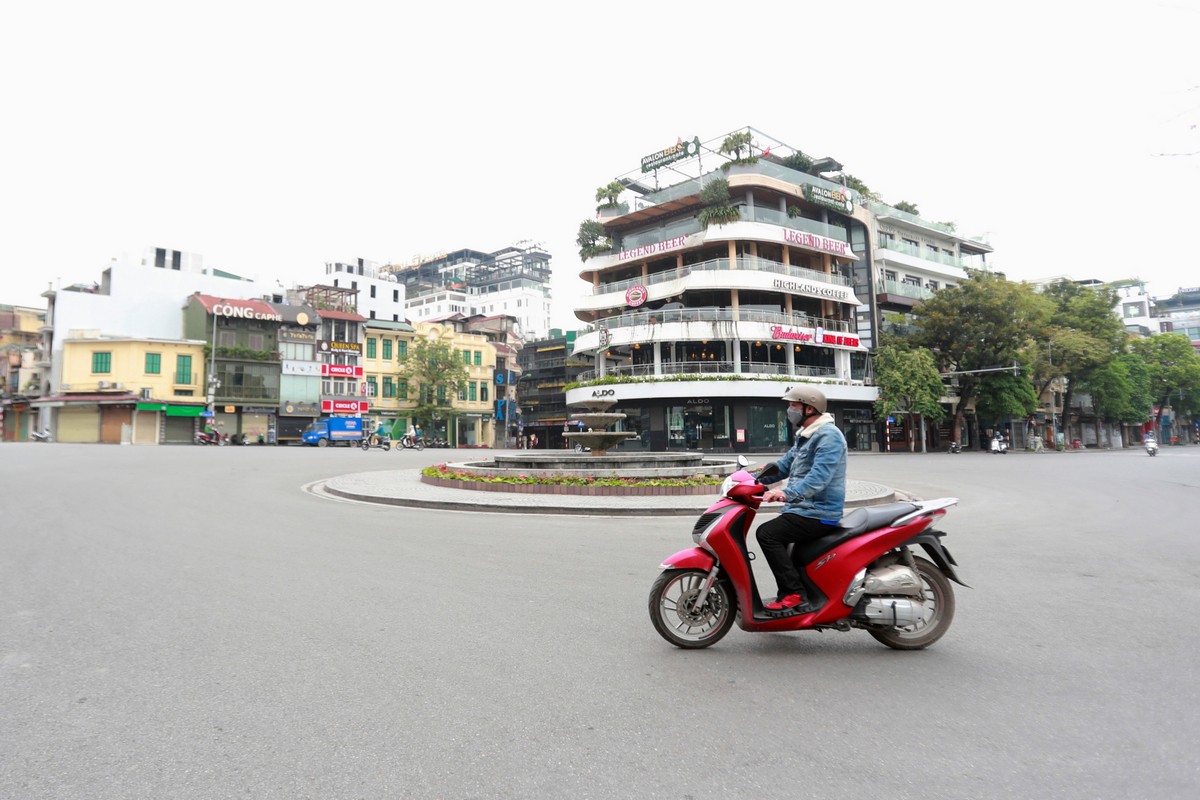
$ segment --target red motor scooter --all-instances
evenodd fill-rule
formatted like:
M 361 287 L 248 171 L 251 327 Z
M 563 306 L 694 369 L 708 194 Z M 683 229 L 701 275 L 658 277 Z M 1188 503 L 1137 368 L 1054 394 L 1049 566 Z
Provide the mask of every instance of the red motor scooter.
M 766 611 L 750 566 L 754 556 L 745 543 L 768 483 L 782 478 L 771 464 L 756 477 L 744 469 L 748 462 L 739 456 L 740 469 L 724 480 L 720 499 L 698 518 L 691 535 L 697 546 L 666 558 L 649 595 L 649 611 L 654 628 L 669 642 L 681 648 L 703 648 L 718 642 L 736 623 L 746 631 L 842 630 L 861 628 L 887 646 L 901 650 L 924 649 L 942 637 L 953 619 L 955 602 L 950 580 L 965 586 L 955 572 L 956 563 L 940 540 L 945 534 L 929 527 L 959 501 L 955 498 L 895 503 L 854 509 L 830 533 L 790 549 L 804 585 L 805 604 L 782 612 Z M 919 545 L 931 560 L 914 556 L 911 549 Z

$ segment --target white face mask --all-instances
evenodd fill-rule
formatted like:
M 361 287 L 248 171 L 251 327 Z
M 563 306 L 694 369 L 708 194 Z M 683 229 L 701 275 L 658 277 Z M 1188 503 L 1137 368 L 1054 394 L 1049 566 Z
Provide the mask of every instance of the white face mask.
M 796 409 L 789 406 L 786 413 L 789 421 L 793 426 L 799 426 L 805 417 L 805 408 Z

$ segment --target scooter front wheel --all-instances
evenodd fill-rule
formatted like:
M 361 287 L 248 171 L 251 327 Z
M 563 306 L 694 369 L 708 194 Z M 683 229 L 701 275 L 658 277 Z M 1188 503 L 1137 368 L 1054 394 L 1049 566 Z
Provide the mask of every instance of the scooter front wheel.
M 705 648 L 715 643 L 726 635 L 735 622 L 737 607 L 736 597 L 730 592 L 727 583 L 718 580 L 713 585 L 702 605 L 698 609 L 695 603 L 709 573 L 698 569 L 666 569 L 655 581 L 650 592 L 648 607 L 652 623 L 661 636 L 675 646 L 687 649 Z

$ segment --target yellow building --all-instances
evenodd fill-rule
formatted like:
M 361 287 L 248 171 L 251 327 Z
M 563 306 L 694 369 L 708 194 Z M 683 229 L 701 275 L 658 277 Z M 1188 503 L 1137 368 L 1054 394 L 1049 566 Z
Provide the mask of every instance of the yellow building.
M 168 340 L 144 338 L 92 337 L 67 339 L 63 344 L 63 364 L 60 394 L 41 403 L 55 410 L 55 436 L 58 441 L 150 444 L 191 442 L 204 406 L 204 342 L 192 340 Z
M 365 337 L 363 366 L 369 404 L 369 413 L 373 419 L 366 426 L 368 430 L 374 430 L 380 420 L 390 428 L 395 440 L 406 431 L 417 403 L 417 394 L 408 392 L 408 386 L 401 373 L 401 366 L 406 360 L 416 334 L 413 326 L 407 323 L 371 319 L 365 322 Z
M 364 370 L 373 428 L 381 420 L 392 428 L 394 438 L 402 435 L 413 420 L 413 415 L 421 399 L 421 391 L 405 374 L 403 367 L 418 339 L 446 343 L 461 361 L 467 373 L 467 382 L 457 396 L 448 396 L 444 393 L 428 399 L 430 404 L 446 408 L 446 415 L 435 418 L 431 426 L 427 423 L 422 433 L 427 440 L 444 439 L 453 447 L 492 447 L 496 435 L 494 417 L 496 350 L 486 335 L 465 332 L 459 319 L 419 322 L 413 324 L 373 320 L 367 321 Z

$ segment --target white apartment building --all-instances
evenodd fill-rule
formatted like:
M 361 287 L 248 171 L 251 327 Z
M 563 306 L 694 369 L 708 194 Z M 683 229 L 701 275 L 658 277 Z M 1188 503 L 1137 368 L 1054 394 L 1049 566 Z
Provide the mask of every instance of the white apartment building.
M 406 287 L 398 282 L 395 276 L 383 270 L 374 262 L 360 258 L 353 262 L 328 262 L 325 266 L 324 284 L 356 291 L 356 307 L 359 314 L 369 320 L 380 320 L 403 323 L 406 319 Z

